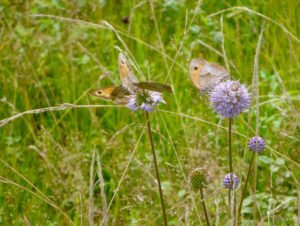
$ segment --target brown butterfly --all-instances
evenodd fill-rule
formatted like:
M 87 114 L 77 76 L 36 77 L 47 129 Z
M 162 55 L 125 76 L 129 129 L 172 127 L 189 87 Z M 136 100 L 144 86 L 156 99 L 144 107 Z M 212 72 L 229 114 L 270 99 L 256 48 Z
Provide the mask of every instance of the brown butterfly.
M 200 94 L 205 93 L 207 93 L 213 89 L 220 82 L 229 78 L 229 74 L 226 69 L 222 66 L 212 62 L 209 62 L 202 58 L 196 58 L 198 59 L 193 59 L 190 64 L 190 77 L 195 87 L 200 90 Z
M 131 69 L 130 65 L 127 59 L 124 54 L 120 53 L 118 59 L 118 65 L 120 77 L 122 85 L 96 89 L 91 91 L 90 94 L 94 96 L 102 98 L 107 100 L 111 100 L 118 104 L 127 104 L 128 101 L 131 95 L 133 95 L 140 91 L 147 90 L 145 91 L 167 92 L 172 93 L 172 87 L 166 84 L 161 83 L 149 82 L 139 82 Z

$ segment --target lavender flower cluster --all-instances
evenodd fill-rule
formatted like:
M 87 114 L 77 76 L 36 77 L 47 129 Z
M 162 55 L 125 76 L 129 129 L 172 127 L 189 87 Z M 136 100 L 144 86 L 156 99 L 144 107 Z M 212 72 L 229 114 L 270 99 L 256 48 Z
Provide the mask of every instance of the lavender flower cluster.
M 261 152 L 265 149 L 265 143 L 264 139 L 259 136 L 256 136 L 251 138 L 248 144 L 248 146 L 251 151 L 260 153 Z
M 133 95 L 130 96 L 128 103 L 126 106 L 133 111 L 138 111 L 136 110 L 141 109 L 147 112 L 151 112 L 154 111 L 155 107 L 156 106 L 160 103 L 166 104 L 162 96 L 162 93 L 153 91 L 143 91 L 145 90 L 137 92 Z
M 250 102 L 249 94 L 245 85 L 240 84 L 238 81 L 234 81 L 228 80 L 217 85 L 210 94 L 210 100 L 216 112 L 225 118 L 234 117 L 241 113 L 243 111 L 249 106 Z
M 239 180 L 238 176 L 234 173 L 228 173 L 230 174 L 226 174 L 223 181 L 223 185 L 227 188 L 231 190 L 232 190 L 234 186 L 234 190 L 235 189 L 237 188 L 239 184 Z

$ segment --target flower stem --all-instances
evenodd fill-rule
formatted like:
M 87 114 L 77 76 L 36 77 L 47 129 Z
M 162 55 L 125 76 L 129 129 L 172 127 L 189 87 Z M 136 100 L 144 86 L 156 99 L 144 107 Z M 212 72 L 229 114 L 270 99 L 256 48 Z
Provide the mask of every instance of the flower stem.
M 253 204 L 253 222 L 256 226 L 257 218 L 257 206 L 256 189 L 257 173 L 257 162 L 256 155 L 255 155 L 254 159 L 253 163 L 254 161 L 253 168 L 253 183 L 252 187 L 253 193 L 252 192 Z
M 232 189 L 233 187 L 232 194 L 233 196 L 235 196 L 235 187 L 233 177 L 233 168 L 232 151 L 232 120 L 233 120 L 230 116 L 229 120 L 228 131 L 228 137 L 229 155 L 229 162 L 230 180 L 230 184 L 232 184 Z M 236 214 L 235 207 L 236 206 L 235 197 L 234 197 L 233 198 L 233 202 L 231 202 L 231 190 L 229 189 L 228 199 L 229 203 L 230 214 L 232 219 L 232 225 L 235 225 L 236 221 L 235 220 L 235 212 Z
M 233 172 L 232 157 L 232 118 L 229 118 L 229 123 L 228 134 L 229 150 L 229 169 L 230 173 L 234 173 Z M 232 178 L 232 174 L 231 175 Z
M 201 186 L 200 191 L 201 197 L 203 209 L 205 215 L 207 226 L 210 226 L 208 215 L 205 202 L 204 198 L 203 189 Z
M 240 214 L 242 207 L 243 202 L 245 195 L 247 186 L 250 176 L 252 166 L 255 155 L 255 153 L 254 151 L 248 168 L 248 171 L 244 187 L 242 194 L 241 200 L 238 211 L 238 214 Z
M 164 225 L 166 226 L 168 225 L 167 220 L 166 212 L 164 203 L 163 194 L 161 186 L 161 183 L 159 174 L 157 160 L 154 145 L 151 128 L 150 121 L 149 113 L 145 111 L 146 115 L 148 131 L 149 138 L 151 146 L 153 157 L 154 166 L 155 166 L 156 175 L 158 183 L 159 192 L 161 201 L 162 211 L 163 211 Z
M 229 172 L 231 176 L 230 177 L 231 182 L 230 180 L 231 185 L 233 182 L 233 177 L 232 172 L 233 174 L 232 158 L 232 138 L 231 140 L 232 136 L 232 119 L 230 116 L 229 120 L 228 131 L 228 144 L 229 148 L 228 155 L 229 153 L 228 159 L 229 157 Z M 231 205 L 231 191 L 229 190 L 228 198 L 229 204 L 230 207 Z

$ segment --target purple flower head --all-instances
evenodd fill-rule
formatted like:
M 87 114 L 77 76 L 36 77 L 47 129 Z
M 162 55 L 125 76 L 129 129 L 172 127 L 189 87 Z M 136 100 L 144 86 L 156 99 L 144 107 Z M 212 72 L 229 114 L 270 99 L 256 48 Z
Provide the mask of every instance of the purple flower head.
M 239 114 L 243 111 L 249 106 L 250 102 L 249 94 L 247 89 L 245 85 L 240 84 L 240 82 L 236 81 L 227 80 L 227 81 L 219 83 L 213 90 L 210 94 L 210 100 L 216 112 L 220 115 L 226 118 L 233 117 Z
M 265 149 L 265 143 L 264 139 L 258 136 L 256 136 L 251 138 L 248 144 L 248 146 L 251 151 L 260 153 L 261 152 Z
M 164 103 L 165 105 L 165 102 L 163 98 L 161 93 L 153 91 L 141 91 L 131 95 L 131 96 L 126 106 L 133 111 L 138 111 L 136 110 L 141 109 L 147 112 L 155 111 L 154 110 L 156 105 L 160 104 L 158 103 Z
M 239 184 L 239 180 L 237 175 L 234 173 L 228 173 L 230 174 L 226 174 L 223 181 L 223 185 L 227 188 L 231 190 L 233 189 L 233 183 L 234 185 L 234 189 L 236 189 L 237 188 Z M 231 174 L 232 176 L 232 180 L 234 181 L 231 181 Z

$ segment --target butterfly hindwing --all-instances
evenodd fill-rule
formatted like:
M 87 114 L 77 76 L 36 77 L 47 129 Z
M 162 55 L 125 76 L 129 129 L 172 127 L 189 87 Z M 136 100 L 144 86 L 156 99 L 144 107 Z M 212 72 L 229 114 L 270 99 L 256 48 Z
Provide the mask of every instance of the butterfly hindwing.
M 135 86 L 141 89 L 149 90 L 152 91 L 161 92 L 165 92 L 172 93 L 173 91 L 171 86 L 167 84 L 162 83 L 148 82 L 137 82 L 139 83 L 134 83 Z
M 122 86 L 117 86 L 119 87 L 114 87 L 116 88 L 112 91 L 111 95 L 113 100 L 116 98 L 118 98 L 130 95 L 131 94 L 127 89 Z

